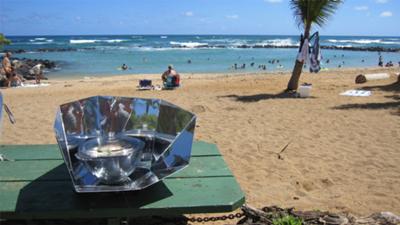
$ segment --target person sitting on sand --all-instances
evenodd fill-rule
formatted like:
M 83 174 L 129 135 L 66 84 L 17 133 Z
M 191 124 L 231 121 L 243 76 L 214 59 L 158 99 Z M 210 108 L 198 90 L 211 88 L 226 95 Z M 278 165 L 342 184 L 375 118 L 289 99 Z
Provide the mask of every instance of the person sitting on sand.
M 43 69 L 43 65 L 42 64 L 38 64 L 31 68 L 30 73 L 35 75 L 35 78 L 36 84 L 40 84 L 40 80 L 43 79 L 44 79 L 43 72 L 42 67 Z
M 161 77 L 163 82 L 164 86 L 176 87 L 179 86 L 180 80 L 180 76 L 174 69 L 172 65 L 169 65 L 167 70 L 163 73 Z
M 11 55 L 13 55 L 9 52 L 6 52 L 3 58 L 2 62 L 2 66 L 6 76 L 6 80 L 7 79 L 5 84 L 7 87 L 16 86 L 20 85 L 22 82 L 21 80 L 16 74 L 13 67 L 12 66 L 10 60 Z

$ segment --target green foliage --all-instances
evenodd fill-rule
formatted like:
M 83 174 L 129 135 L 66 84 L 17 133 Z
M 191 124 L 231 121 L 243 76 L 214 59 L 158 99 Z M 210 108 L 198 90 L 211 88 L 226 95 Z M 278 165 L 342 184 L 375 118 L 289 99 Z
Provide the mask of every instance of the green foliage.
M 290 215 L 289 215 L 276 219 L 273 220 L 273 224 L 276 225 L 302 225 L 302 223 L 303 223 L 301 219 Z
M 11 41 L 6 38 L 1 32 L 0 35 L 0 46 L 7 45 L 11 44 Z
M 295 18 L 299 27 L 303 26 L 304 28 L 311 27 L 311 24 L 314 23 L 321 27 L 326 23 L 329 17 L 333 15 L 341 3 L 343 3 L 343 0 L 290 0 L 291 9 L 293 10 Z
M 132 122 L 134 130 L 135 129 L 141 129 L 143 128 L 143 124 L 147 124 L 147 129 L 151 130 L 155 130 L 157 126 L 157 116 L 155 115 L 144 115 L 140 116 L 131 116 L 130 121 Z

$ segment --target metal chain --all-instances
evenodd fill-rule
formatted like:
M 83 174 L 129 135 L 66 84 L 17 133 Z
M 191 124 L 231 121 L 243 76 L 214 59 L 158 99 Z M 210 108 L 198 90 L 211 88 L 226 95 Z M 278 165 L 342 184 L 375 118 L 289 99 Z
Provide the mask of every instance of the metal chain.
M 191 218 L 185 217 L 178 217 L 174 218 L 162 217 L 158 217 L 156 218 L 162 221 L 158 223 L 154 223 L 151 225 L 162 225 L 166 223 L 167 222 L 171 222 L 175 224 L 188 224 L 188 222 L 200 222 L 200 223 L 220 221 L 231 220 L 237 218 L 241 218 L 246 214 L 243 212 L 239 212 L 237 213 L 220 216 L 215 216 L 195 217 L 189 217 Z
M 190 222 L 207 222 L 211 221 L 213 222 L 218 221 L 231 220 L 236 218 L 240 218 L 244 216 L 245 214 L 243 212 L 232 214 L 220 216 L 212 216 L 198 217 L 194 217 L 188 218 L 186 219 Z

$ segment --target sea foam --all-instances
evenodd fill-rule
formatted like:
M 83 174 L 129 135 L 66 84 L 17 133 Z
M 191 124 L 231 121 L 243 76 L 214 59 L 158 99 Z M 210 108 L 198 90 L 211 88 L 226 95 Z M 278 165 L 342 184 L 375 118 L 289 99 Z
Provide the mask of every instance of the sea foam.
M 288 38 L 289 39 L 277 39 L 265 40 L 262 42 L 254 44 L 256 45 L 260 45 L 265 46 L 265 45 L 272 46 L 280 47 L 285 46 L 295 46 L 299 45 L 299 43 L 295 43 L 292 39 Z
M 81 44 L 90 43 L 94 43 L 98 40 L 75 40 L 71 39 L 70 42 L 72 44 Z
M 207 47 L 208 45 L 208 43 L 192 42 L 178 42 L 172 41 L 169 43 L 173 46 L 176 46 L 186 48 L 190 48 L 203 47 Z
M 346 40 L 329 39 L 326 41 L 333 43 L 347 43 L 364 44 L 400 44 L 400 42 L 390 41 L 385 41 L 381 39 L 356 39 L 350 40 L 352 39 Z
M 119 39 L 112 39 L 106 40 L 88 39 L 77 40 L 71 39 L 70 42 L 72 44 L 85 44 L 101 42 L 112 43 L 117 43 L 122 42 L 127 40 Z

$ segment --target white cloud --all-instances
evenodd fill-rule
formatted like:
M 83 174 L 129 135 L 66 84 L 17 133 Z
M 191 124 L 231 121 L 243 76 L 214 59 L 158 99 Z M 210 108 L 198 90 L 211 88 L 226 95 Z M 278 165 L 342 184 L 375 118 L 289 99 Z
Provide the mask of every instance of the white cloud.
M 281 0 L 264 0 L 265 2 L 270 3 L 280 3 L 283 1 Z
M 385 11 L 381 13 L 380 16 L 383 17 L 391 17 L 393 15 L 391 11 Z
M 356 6 L 354 9 L 358 11 L 367 11 L 369 9 L 368 6 Z
M 184 13 L 184 15 L 190 17 L 194 15 L 194 13 L 192 11 L 188 11 Z
M 377 3 L 384 4 L 388 2 L 388 0 L 376 0 L 375 2 Z
M 238 15 L 234 14 L 232 15 L 226 15 L 225 17 L 228 19 L 237 19 L 240 17 Z

